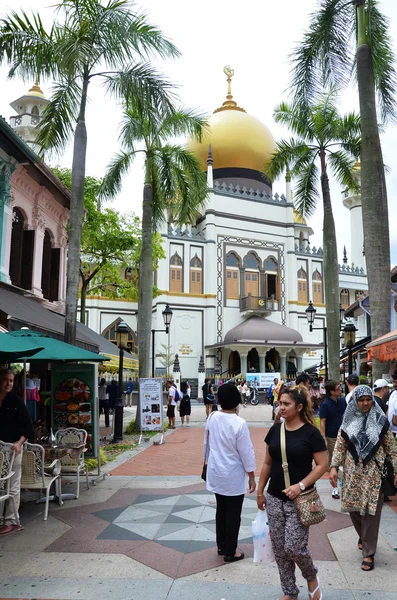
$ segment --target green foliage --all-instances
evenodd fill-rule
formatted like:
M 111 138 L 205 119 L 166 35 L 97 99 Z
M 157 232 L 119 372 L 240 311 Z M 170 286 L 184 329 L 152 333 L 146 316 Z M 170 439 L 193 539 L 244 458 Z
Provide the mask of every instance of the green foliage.
M 98 468 L 98 459 L 96 458 L 85 458 L 84 461 L 89 471 L 93 471 L 93 470 Z M 100 465 L 104 465 L 109 461 L 102 446 L 101 448 L 100 446 L 99 453 Z
M 163 350 L 160 352 L 158 354 L 160 358 L 160 362 L 162 365 L 166 370 L 166 373 L 167 377 L 170 372 L 170 368 L 173 364 L 175 359 L 175 355 L 171 350 L 171 345 L 161 344 L 161 346 Z
M 121 214 L 112 208 L 103 208 L 99 199 L 99 191 L 102 184 L 102 179 L 86 175 L 84 192 L 85 218 L 82 232 L 80 277 L 81 281 L 81 295 L 99 295 L 111 298 L 125 298 L 133 301 L 137 301 L 139 273 L 139 261 L 141 242 L 141 226 L 140 219 L 132 214 Z M 159 259 L 165 256 L 160 235 L 156 233 L 153 237 L 153 269 L 157 269 Z M 52 169 L 66 187 L 71 188 L 72 174 L 71 169 L 56 167 Z
M 286 168 L 296 180 L 294 203 L 297 211 L 304 217 L 312 214 L 320 197 L 318 189 L 320 176 L 327 173 L 327 163 L 339 184 L 348 189 L 358 192 L 358 184 L 351 171 L 360 151 L 360 118 L 353 113 L 343 116 L 339 115 L 336 105 L 337 97 L 334 88 L 323 94 L 315 104 L 310 106 L 296 103 L 290 104 L 283 102 L 273 111 L 276 122 L 288 126 L 297 137 L 278 142 L 277 148 L 266 170 L 266 175 L 275 180 Z

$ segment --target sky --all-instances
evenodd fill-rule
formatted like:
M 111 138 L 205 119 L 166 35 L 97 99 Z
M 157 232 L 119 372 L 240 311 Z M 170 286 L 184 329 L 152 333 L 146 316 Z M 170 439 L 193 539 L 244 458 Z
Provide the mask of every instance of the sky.
M 223 71 L 224 65 L 231 65 L 235 72 L 232 85 L 233 98 L 250 114 L 258 118 L 268 126 L 277 140 L 290 135 L 286 129 L 274 123 L 273 110 L 280 101 L 288 99 L 287 91 L 290 75 L 288 56 L 308 25 L 310 13 L 316 8 L 317 0 L 286 0 L 279 2 L 248 0 L 244 3 L 234 0 L 201 0 L 200 4 L 180 0 L 146 0 L 135 5 L 146 12 L 151 22 L 161 28 L 166 36 L 172 40 L 182 52 L 182 57 L 176 60 L 156 61 L 155 65 L 172 81 L 178 84 L 178 94 L 182 104 L 208 115 L 226 99 L 226 79 Z M 88 132 L 87 175 L 103 176 L 112 157 L 119 150 L 118 129 L 122 109 L 97 85 L 90 84 L 87 124 Z M 397 184 L 397 126 L 388 126 L 382 135 L 384 161 L 388 168 L 387 178 L 392 254 L 392 265 L 397 264 L 397 215 L 396 206 Z M 140 155 L 124 182 L 122 191 L 112 204 L 117 210 L 141 213 L 143 174 L 142 155 Z M 337 233 L 339 261 L 342 261 L 343 245 L 350 253 L 350 221 L 348 211 L 342 206 L 341 190 L 337 184 L 331 181 L 331 189 Z M 19 79 L 7 80 L 7 68 L 3 64 L 0 68 L 0 114 L 8 120 L 14 113 L 9 104 L 27 91 L 32 84 Z M 0 17 L 10 10 L 39 11 L 45 24 L 50 25 L 54 18 L 54 0 L 1 0 Z M 308 222 L 315 232 L 311 239 L 312 246 L 322 246 L 322 211 L 320 206 Z M 357 90 L 352 87 L 340 96 L 340 112 L 358 110 Z M 397 2 L 393 0 L 381 0 L 380 7 L 390 20 L 390 33 L 397 32 Z M 73 145 L 69 145 L 63 154 L 48 161 L 52 165 L 71 167 Z M 274 183 L 273 192 L 285 193 L 285 182 L 281 179 Z M 46 94 L 50 95 L 51 81 L 41 81 L 40 85 Z M 397 41 L 393 38 L 394 49 L 397 56 Z

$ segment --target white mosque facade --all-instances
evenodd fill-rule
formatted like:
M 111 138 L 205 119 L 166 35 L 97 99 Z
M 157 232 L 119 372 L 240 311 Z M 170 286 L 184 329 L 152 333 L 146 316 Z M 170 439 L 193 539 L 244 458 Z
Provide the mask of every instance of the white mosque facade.
M 197 378 L 201 356 L 205 365 L 205 371 L 223 377 L 235 373 L 279 371 L 285 376 L 320 363 L 324 352 L 322 345 L 325 320 L 323 263 L 322 249 L 313 247 L 310 241 L 313 231 L 294 210 L 290 180 L 276 190 L 260 171 L 275 148 L 275 141 L 268 128 L 237 105 L 230 92 L 231 72 L 226 69 L 229 85 L 227 100 L 209 119 L 209 126 L 201 142 L 189 142 L 190 147 L 200 161 L 212 191 L 194 226 L 180 227 L 171 222 L 165 222 L 160 231 L 166 256 L 160 263 L 154 280 L 161 293 L 153 301 L 153 330 L 164 330 L 162 312 L 168 303 L 173 312 L 170 333 L 157 332 L 155 336 L 155 372 L 162 375 L 165 370 L 158 355 L 168 344 L 172 353 L 178 353 L 182 378 Z M 344 204 L 350 212 L 352 221 L 352 253 L 354 264 L 341 263 L 340 282 L 341 303 L 346 308 L 367 290 L 362 233 L 360 196 L 344 195 Z M 115 325 L 123 319 L 130 328 L 131 351 L 136 351 L 137 305 L 126 301 L 92 297 L 87 300 L 87 325 L 111 340 L 115 339 Z M 305 312 L 311 299 L 317 311 L 314 331 L 310 333 Z

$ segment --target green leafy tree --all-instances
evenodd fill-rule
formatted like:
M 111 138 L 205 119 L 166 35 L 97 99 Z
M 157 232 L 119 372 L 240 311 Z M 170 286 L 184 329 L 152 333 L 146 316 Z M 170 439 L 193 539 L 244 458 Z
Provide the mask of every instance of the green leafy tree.
M 335 104 L 335 93 L 332 91 L 323 95 L 315 105 L 307 107 L 303 104 L 292 104 L 282 103 L 275 110 L 274 115 L 276 122 L 288 126 L 297 137 L 280 141 L 269 165 L 266 174 L 273 179 L 280 175 L 285 169 L 290 169 L 291 175 L 297 177 L 294 199 L 295 208 L 303 216 L 309 216 L 315 209 L 320 197 L 319 190 L 320 186 L 324 215 L 323 220 L 324 280 L 329 356 L 329 374 L 332 379 L 339 380 L 340 335 L 339 324 L 339 285 L 337 245 L 329 182 L 328 168 L 332 172 L 338 182 L 346 188 L 357 190 L 357 184 L 352 174 L 352 169 L 360 148 L 360 120 L 355 114 L 349 114 L 341 118 Z
M 84 207 L 84 186 L 87 143 L 86 116 L 90 82 L 101 80 L 107 91 L 116 96 L 126 98 L 140 97 L 144 113 L 146 104 L 156 108 L 170 108 L 170 85 L 146 61 L 148 56 L 177 56 L 179 52 L 174 45 L 165 38 L 160 30 L 149 24 L 145 15 L 134 10 L 134 4 L 129 0 L 109 0 L 105 3 L 100 0 L 62 0 L 56 7 L 56 19 L 49 30 L 44 27 L 40 14 L 34 12 L 31 18 L 23 10 L 19 13 L 12 11 L 0 21 L 0 64 L 5 61 L 9 64 L 9 77 L 20 76 L 31 79 L 36 75 L 54 80 L 52 99 L 47 106 L 39 126 L 37 141 L 43 149 L 61 151 L 73 133 L 74 140 L 72 170 L 71 205 L 67 276 L 65 328 L 65 341 L 75 344 L 81 239 Z
M 172 214 L 178 223 L 192 223 L 196 217 L 197 211 L 205 202 L 208 191 L 205 173 L 201 170 L 195 157 L 182 146 L 166 143 L 169 138 L 190 134 L 200 138 L 202 129 L 205 123 L 204 119 L 191 111 L 177 110 L 164 114 L 153 112 L 147 115 L 143 112 L 139 100 L 132 105 L 126 109 L 122 123 L 120 138 L 122 148 L 112 161 L 103 182 L 102 192 L 104 196 L 112 197 L 120 191 L 123 177 L 129 170 L 138 153 L 143 152 L 145 156 L 145 178 L 143 196 L 142 238 L 138 307 L 139 377 L 146 377 L 150 376 L 150 333 L 152 326 L 153 272 L 152 266 L 153 258 L 152 233 L 164 219 L 166 214 Z
M 85 204 L 85 215 L 82 233 L 82 239 L 80 269 L 80 320 L 85 324 L 86 302 L 87 297 L 94 295 L 105 296 L 109 298 L 123 298 L 138 301 L 139 262 L 141 243 L 141 223 L 139 218 L 134 215 L 122 215 L 116 211 L 109 208 L 102 208 L 99 199 L 99 191 L 102 184 L 102 179 L 94 177 L 86 176 L 84 200 Z M 165 257 L 160 234 L 154 233 L 153 238 L 153 270 L 157 269 L 159 259 Z M 71 187 L 72 177 L 71 170 L 57 167 L 53 169 L 55 173 L 67 187 Z M 159 293 L 155 287 L 154 294 Z
M 376 97 L 383 122 L 395 118 L 395 94 L 396 84 L 395 61 L 388 29 L 388 21 L 379 8 L 379 0 L 320 0 L 319 8 L 312 16 L 308 30 L 293 54 L 292 89 L 298 102 L 311 103 L 325 85 L 334 84 L 345 86 L 350 83 L 352 70 L 357 79 L 361 122 L 361 192 L 365 251 L 371 307 L 371 328 L 373 340 L 390 331 L 390 299 L 387 291 L 390 287 L 390 249 L 387 192 L 383 159 L 378 126 Z M 377 380 L 382 374 L 382 364 L 373 360 L 373 377 Z

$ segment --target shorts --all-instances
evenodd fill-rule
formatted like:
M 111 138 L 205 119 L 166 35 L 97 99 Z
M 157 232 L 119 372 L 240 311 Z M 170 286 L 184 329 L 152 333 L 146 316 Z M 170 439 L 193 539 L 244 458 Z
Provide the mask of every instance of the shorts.
M 167 410 L 167 417 L 170 418 L 174 418 L 175 416 L 175 406 L 173 405 L 168 405 Z

